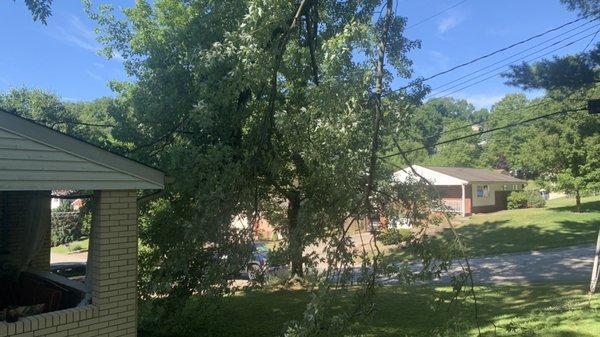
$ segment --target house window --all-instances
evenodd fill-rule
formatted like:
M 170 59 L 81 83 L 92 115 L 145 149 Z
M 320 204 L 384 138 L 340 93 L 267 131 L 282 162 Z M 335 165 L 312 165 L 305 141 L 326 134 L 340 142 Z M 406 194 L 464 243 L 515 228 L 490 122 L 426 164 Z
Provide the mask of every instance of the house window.
M 488 197 L 489 193 L 489 189 L 488 185 L 477 185 L 477 197 L 479 198 L 483 198 Z

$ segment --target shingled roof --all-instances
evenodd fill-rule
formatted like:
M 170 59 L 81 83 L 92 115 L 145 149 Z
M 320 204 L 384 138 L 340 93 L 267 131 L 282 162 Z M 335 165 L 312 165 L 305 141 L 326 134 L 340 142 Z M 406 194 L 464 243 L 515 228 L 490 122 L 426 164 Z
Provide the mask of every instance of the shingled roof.
M 496 182 L 519 183 L 526 183 L 526 181 L 501 173 L 493 171 L 489 169 L 459 167 L 435 167 L 427 166 L 425 168 L 450 176 L 469 182 Z

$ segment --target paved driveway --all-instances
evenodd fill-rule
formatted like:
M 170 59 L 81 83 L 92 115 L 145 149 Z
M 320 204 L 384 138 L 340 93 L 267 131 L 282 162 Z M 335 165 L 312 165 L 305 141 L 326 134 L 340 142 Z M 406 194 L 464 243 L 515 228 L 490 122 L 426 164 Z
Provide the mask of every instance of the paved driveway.
M 517 253 L 505 254 L 488 257 L 471 258 L 469 261 L 472 271 L 475 284 L 511 284 L 581 282 L 589 282 L 592 270 L 593 256 L 596 246 L 590 245 L 575 246 L 558 249 Z M 456 273 L 461 271 L 460 263 L 464 264 L 464 260 L 455 260 L 449 273 Z M 447 284 L 451 281 L 449 275 L 445 275 L 440 279 L 434 280 L 435 283 Z M 383 284 L 392 284 L 397 283 L 396 279 L 382 279 Z M 414 271 L 418 270 L 419 266 L 414 264 Z
M 558 249 L 498 255 L 498 256 L 469 259 L 473 271 L 474 281 L 478 283 L 489 284 L 514 283 L 552 283 L 569 282 L 590 281 L 595 245 L 585 245 Z

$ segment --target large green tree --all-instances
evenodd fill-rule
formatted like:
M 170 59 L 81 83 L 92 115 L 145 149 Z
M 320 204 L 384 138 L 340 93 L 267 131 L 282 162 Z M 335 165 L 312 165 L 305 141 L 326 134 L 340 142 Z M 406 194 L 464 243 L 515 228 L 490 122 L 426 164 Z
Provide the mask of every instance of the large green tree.
M 108 56 L 117 50 L 124 56 L 126 69 L 135 81 L 116 85 L 119 109 L 112 111 L 118 126 L 112 134 L 131 146 L 129 154 L 164 168 L 175 179 L 162 198 L 146 211 L 141 238 L 151 249 L 145 252 L 142 266 L 144 290 L 151 294 L 187 296 L 195 292 L 225 291 L 227 283 L 222 273 L 240 268 L 235 246 L 245 238 L 231 228 L 232 218 L 243 213 L 249 220 L 261 215 L 271 219 L 285 236 L 284 252 L 291 264 L 293 275 L 302 276 L 307 257 L 303 253 L 305 246 L 341 233 L 346 218 L 369 216 L 372 191 L 390 182 L 391 170 L 373 160 L 397 126 L 406 108 L 420 98 L 422 90 L 391 92 L 381 99 L 393 76 L 410 77 L 410 63 L 405 54 L 419 44 L 402 37 L 404 19 L 394 14 L 389 2 L 384 3 L 389 15 L 375 16 L 382 1 L 247 1 L 231 2 L 162 0 L 151 3 L 142 1 L 124 11 L 127 19 L 118 21 L 109 7 L 103 6 L 91 16 L 98 21 Z M 226 254 L 228 259 L 214 263 L 214 257 Z
M 580 93 L 569 99 L 555 100 L 547 97 L 548 104 L 533 110 L 539 115 L 550 112 L 561 111 L 567 111 L 564 115 L 541 121 L 528 130 L 529 136 L 523 143 L 520 151 L 521 161 L 542 179 L 552 182 L 556 188 L 575 195 L 577 212 L 581 210 L 581 193 L 597 189 L 600 185 L 600 166 L 598 165 L 600 136 L 600 123 L 598 116 L 592 115 L 585 111 L 571 111 L 571 109 L 585 108 L 586 97 L 593 97 L 599 93 L 598 89 L 581 90 Z
M 479 165 L 481 150 L 481 137 L 474 137 L 456 141 L 451 140 L 478 132 L 480 126 L 486 121 L 488 113 L 486 109 L 477 109 L 465 100 L 461 100 L 450 98 L 432 99 L 419 107 L 408 118 L 409 124 L 400 135 L 405 141 L 409 139 L 409 143 L 404 146 L 405 149 L 416 149 L 422 147 L 426 148 L 409 154 L 415 162 L 435 166 L 453 166 L 474 167 Z M 438 146 L 435 144 L 446 141 L 452 141 Z
M 522 153 L 524 149 L 522 145 L 530 138 L 533 126 L 531 125 L 522 125 L 520 126 L 506 129 L 502 129 L 489 134 L 484 137 L 484 144 L 481 159 L 483 166 L 497 169 L 501 169 L 521 177 L 532 178 L 536 178 L 539 172 L 532 172 L 527 159 Z M 532 117 L 538 112 L 529 108 L 530 102 L 523 94 L 509 94 L 493 106 L 490 112 L 489 117 L 485 125 L 488 129 L 500 127 L 522 120 Z

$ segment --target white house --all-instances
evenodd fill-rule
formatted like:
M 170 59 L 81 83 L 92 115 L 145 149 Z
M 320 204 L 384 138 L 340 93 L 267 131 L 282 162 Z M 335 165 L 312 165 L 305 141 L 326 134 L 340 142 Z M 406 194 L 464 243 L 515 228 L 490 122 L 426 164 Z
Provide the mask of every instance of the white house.
M 412 169 L 408 167 L 395 173 L 394 176 L 397 181 L 406 181 L 412 179 L 418 180 L 422 177 L 434 186 L 443 202 L 452 210 L 463 215 L 469 215 L 473 213 L 484 213 L 507 209 L 507 196 L 510 191 L 523 189 L 526 181 L 498 172 L 487 169 L 456 167 L 428 167 L 413 165 Z

